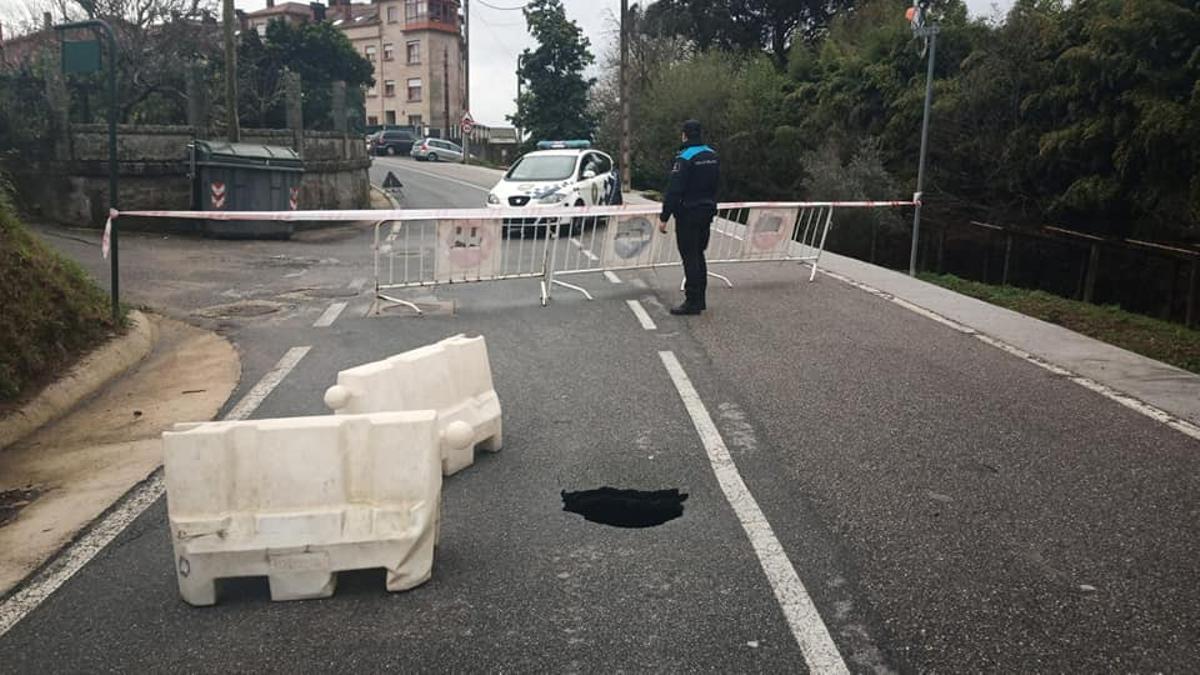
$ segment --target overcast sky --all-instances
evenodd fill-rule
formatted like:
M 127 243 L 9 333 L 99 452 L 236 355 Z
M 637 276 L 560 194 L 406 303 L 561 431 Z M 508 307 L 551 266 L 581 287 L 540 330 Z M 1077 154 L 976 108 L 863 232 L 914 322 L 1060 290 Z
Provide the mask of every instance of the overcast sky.
M 505 116 L 515 111 L 516 67 L 517 54 L 532 43 L 527 33 L 521 12 L 497 10 L 487 6 L 517 8 L 524 4 L 521 0 L 471 0 L 471 94 L 474 119 L 486 125 L 507 125 Z M 563 0 L 568 17 L 577 22 L 592 42 L 593 52 L 599 58 L 613 38 L 614 19 L 619 10 L 620 0 Z M 1014 0 L 965 0 L 974 16 L 990 16 L 995 11 L 1006 11 Z M 14 17 L 25 17 L 28 0 L 0 0 L 0 16 L 10 20 Z M 267 0 L 234 0 L 237 8 L 252 11 L 264 7 Z

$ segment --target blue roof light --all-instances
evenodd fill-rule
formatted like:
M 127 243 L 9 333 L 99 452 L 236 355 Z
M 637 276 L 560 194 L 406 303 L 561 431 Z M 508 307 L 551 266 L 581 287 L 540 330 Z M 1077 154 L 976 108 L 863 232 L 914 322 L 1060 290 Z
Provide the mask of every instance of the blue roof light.
M 561 149 L 587 149 L 591 148 L 591 142 L 587 140 L 544 140 L 537 143 L 538 150 Z

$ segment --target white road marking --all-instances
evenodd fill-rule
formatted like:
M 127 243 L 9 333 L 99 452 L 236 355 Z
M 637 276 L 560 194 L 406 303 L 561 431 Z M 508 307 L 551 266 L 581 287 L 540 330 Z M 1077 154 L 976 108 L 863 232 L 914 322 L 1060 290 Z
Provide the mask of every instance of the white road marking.
M 407 171 L 421 175 L 438 179 L 453 183 L 480 191 L 485 192 L 490 192 L 490 188 L 482 187 L 478 185 L 440 174 L 420 170 L 406 165 L 402 166 L 395 164 L 385 164 L 385 166 L 393 166 L 402 171 Z
M 974 338 L 1064 378 L 1199 441 L 1200 427 L 1158 408 L 1089 378 L 1082 376 L 998 339 L 988 336 L 960 323 L 883 291 L 836 273 L 821 269 L 820 272 L 834 279 L 884 299 Z
M 614 272 L 605 270 L 604 274 L 605 278 L 610 282 L 614 284 L 621 284 L 622 280 Z
M 352 280 L 349 286 L 350 289 L 360 293 L 366 283 L 367 283 L 368 279 L 363 277 L 359 277 Z
M 0 604 L 0 638 L 33 611 L 82 568 L 163 495 L 165 486 L 161 467 L 146 480 L 125 494 L 112 511 L 95 522 L 86 533 L 55 556 L 48 566 L 39 571 L 36 576 Z M 228 420 L 245 420 L 309 351 L 309 346 L 291 348 L 279 361 L 238 403 L 223 419 Z
M 645 330 L 656 330 L 657 326 L 638 300 L 630 300 L 625 301 L 634 314 L 638 321 Z
M 342 301 L 340 302 L 333 302 L 314 323 L 313 327 L 319 328 L 331 326 L 336 320 L 341 313 L 347 306 L 347 302 Z
M 578 238 L 571 238 L 570 241 L 573 245 L 580 249 L 581 251 L 589 260 L 594 261 L 599 260 L 599 257 L 586 248 Z
M 786 619 L 812 673 L 848 674 L 848 669 L 807 591 L 758 505 L 739 473 L 725 443 L 704 404 L 674 353 L 670 351 L 659 351 L 660 356 L 704 445 L 718 483 L 747 535 Z

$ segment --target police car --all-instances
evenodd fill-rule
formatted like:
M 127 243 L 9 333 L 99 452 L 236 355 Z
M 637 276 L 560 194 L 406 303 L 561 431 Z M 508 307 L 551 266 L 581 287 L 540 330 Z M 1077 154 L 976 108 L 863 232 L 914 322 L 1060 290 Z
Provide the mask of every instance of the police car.
M 582 140 L 540 141 L 537 150 L 520 157 L 487 196 L 487 205 L 492 208 L 563 207 L 622 204 L 619 172 L 610 155 L 591 149 L 590 141 Z M 584 218 L 530 217 L 504 218 L 503 224 L 504 235 L 543 235 L 549 225 L 570 225 L 573 232 L 583 228 Z

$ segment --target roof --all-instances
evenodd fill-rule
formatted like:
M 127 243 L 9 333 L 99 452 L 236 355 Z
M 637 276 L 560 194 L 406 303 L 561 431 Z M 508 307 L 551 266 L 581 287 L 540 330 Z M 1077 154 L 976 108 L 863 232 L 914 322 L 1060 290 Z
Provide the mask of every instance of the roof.
M 256 11 L 247 13 L 247 17 L 257 17 L 281 14 L 301 14 L 311 17 L 313 14 L 312 9 L 309 5 L 296 2 L 284 2 L 271 7 L 264 8 Z

